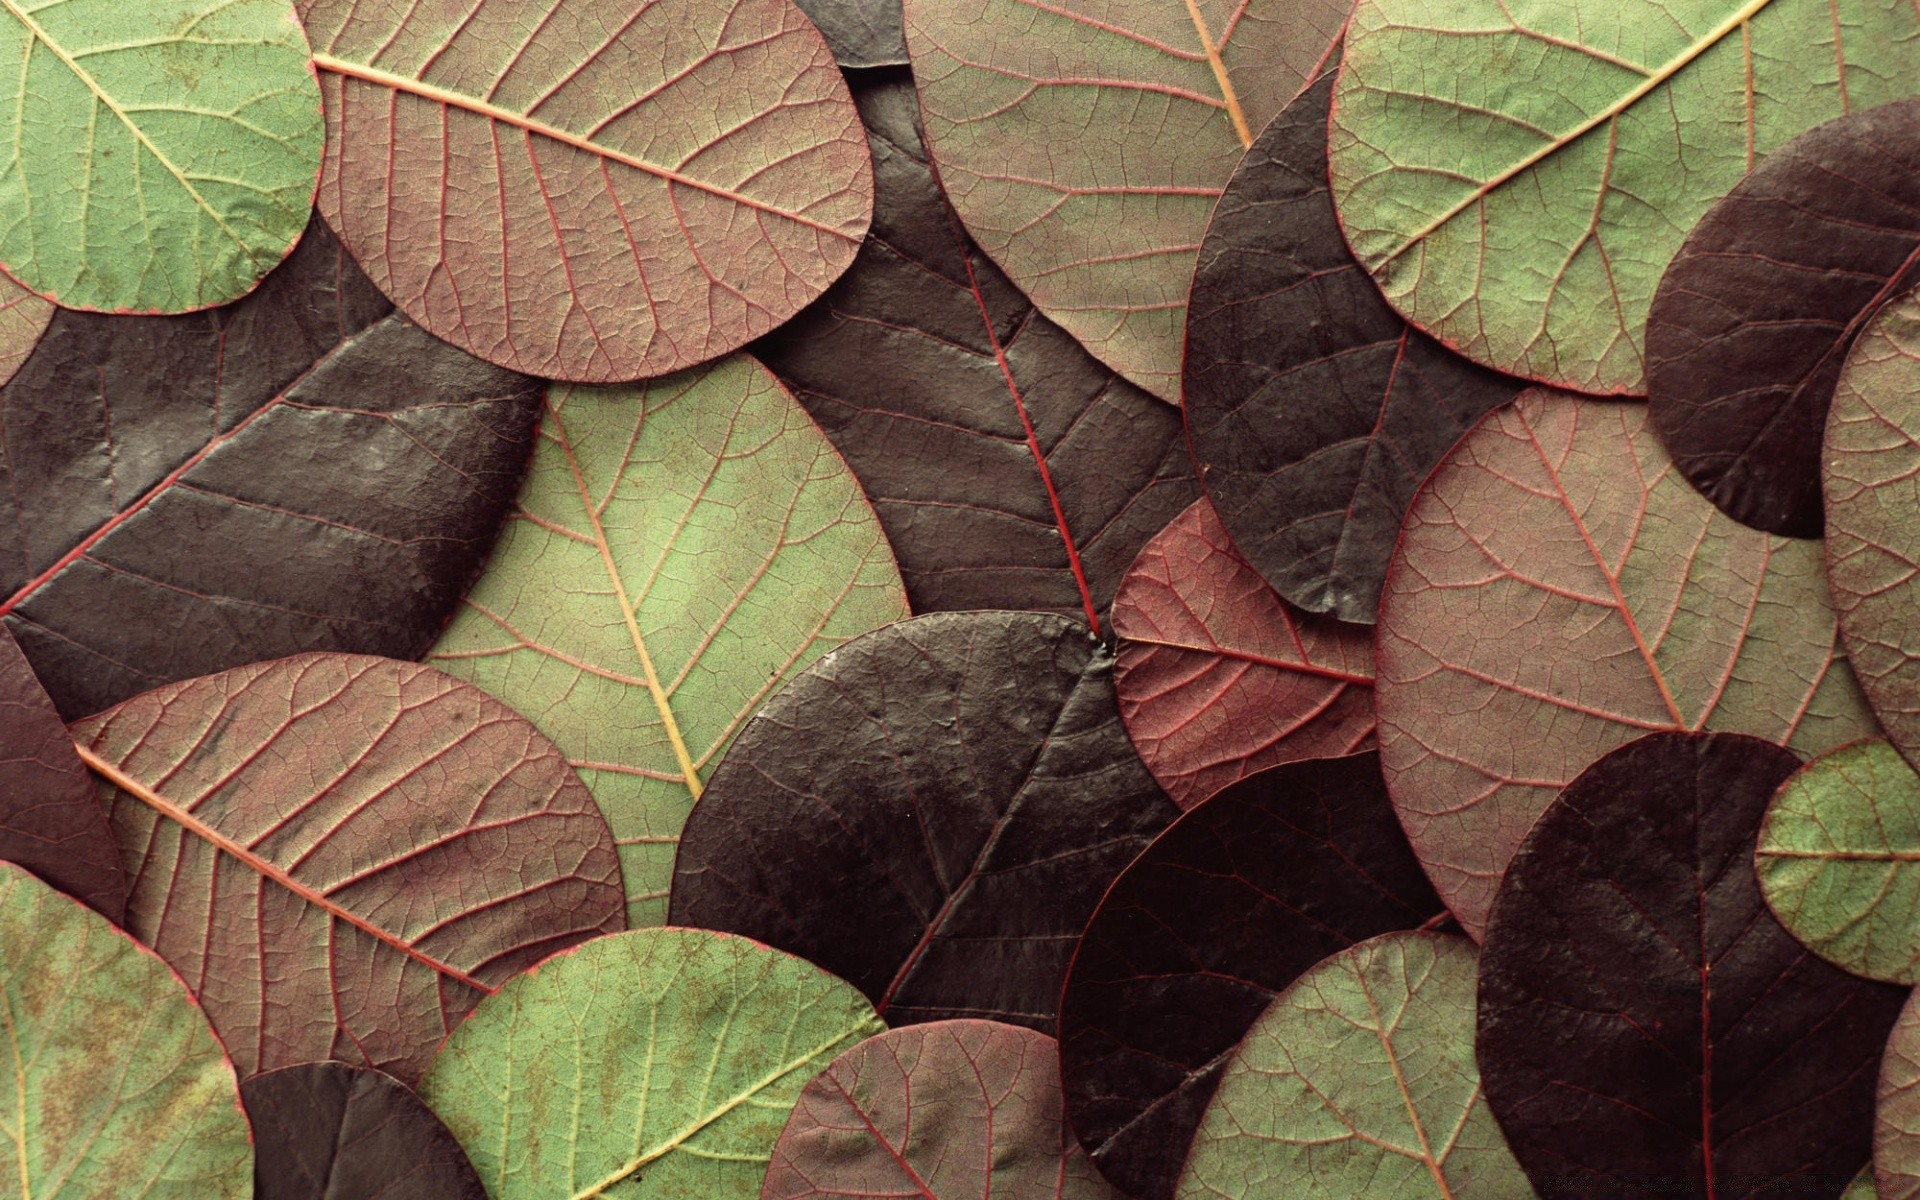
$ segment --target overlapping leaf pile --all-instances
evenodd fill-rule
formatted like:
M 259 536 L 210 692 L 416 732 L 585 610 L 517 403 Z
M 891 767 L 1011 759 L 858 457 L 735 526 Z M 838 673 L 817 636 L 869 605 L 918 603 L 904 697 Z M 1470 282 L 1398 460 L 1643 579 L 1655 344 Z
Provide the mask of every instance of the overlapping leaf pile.
M 1920 1190 L 1920 660 L 1920 6 L 1891 0 L 462 0 L 0 0 L 0 131 L 0 994 L 12 1071 L 0 1071 L 0 1197 L 507 1200 L 1529 1200 L 1892 1200 Z

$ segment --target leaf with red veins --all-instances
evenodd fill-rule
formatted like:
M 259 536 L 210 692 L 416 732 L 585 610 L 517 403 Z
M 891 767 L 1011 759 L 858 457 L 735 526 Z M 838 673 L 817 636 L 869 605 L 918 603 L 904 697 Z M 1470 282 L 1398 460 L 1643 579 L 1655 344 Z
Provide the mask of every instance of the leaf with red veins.
M 890 1030 L 846 1050 L 804 1089 L 775 1148 L 759 1200 L 809 1200 L 885 1196 L 915 1197 L 919 1200 L 1118 1200 L 1118 1195 L 1096 1172 L 1067 1129 L 1063 1117 L 1057 1049 L 1053 1039 L 1030 1029 L 981 1019 L 955 1019 Z
M 1029 304 L 968 238 L 944 199 L 922 143 L 917 103 L 909 80 L 889 79 L 861 87 L 856 96 L 872 144 L 877 190 L 874 230 L 849 272 L 813 307 L 754 347 L 826 431 L 862 482 L 890 538 L 916 611 L 1018 608 L 1056 611 L 1100 624 L 1124 572 L 1143 543 L 1200 493 L 1177 414 L 1111 372 Z
M 335 1058 L 417 1080 L 448 1030 L 504 980 L 550 953 L 624 926 L 625 906 L 614 839 L 602 815 L 557 748 L 520 716 L 476 689 L 428 667 L 362 656 L 311 653 L 155 689 L 72 727 L 81 755 L 96 772 L 132 879 L 127 928 L 174 966 L 195 993 L 244 1076 L 302 1062 Z
M 318 201 L 321 211 L 380 289 L 428 331 L 498 365 L 549 378 L 601 383 L 665 375 L 721 356 L 781 323 L 819 295 L 851 263 L 871 217 L 872 177 L 856 113 L 825 41 L 791 0 L 552 0 L 537 15 L 521 0 L 425 5 L 352 0 L 299 0 L 326 101 L 327 143 Z
M 55 311 L 55 306 L 35 293 L 27 290 L 9 277 L 0 273 L 0 386 L 12 377 L 27 358 L 43 334 Z
M 1911 1200 L 1920 1194 L 1920 1012 L 1911 993 L 1888 1039 L 1880 1067 L 1874 1131 L 1872 1176 L 1877 1176 L 1878 1196 L 1886 1200 Z M 1872 1189 L 1864 1200 L 1874 1200 Z
M 1117 648 L 1115 683 L 1129 735 L 1154 776 L 1183 809 L 1191 809 L 1220 789 L 1264 768 L 1297 759 L 1339 756 L 1370 748 L 1374 739 L 1371 631 L 1294 610 L 1243 561 L 1207 500 L 1195 503 L 1143 548 L 1120 588 L 1111 613 Z
M 1812 754 L 1879 731 L 1841 654 L 1818 544 L 1759 533 L 1723 515 L 1681 478 L 1647 424 L 1645 407 L 1535 389 L 1482 421 L 1429 476 L 1409 510 L 1385 589 L 1377 638 L 1376 708 L 1383 765 L 1401 818 L 1439 893 L 1471 935 L 1482 931 L 1497 882 L 1522 838 L 1559 789 L 1600 756 L 1644 733 L 1667 730 L 1724 730 L 1754 734 Z

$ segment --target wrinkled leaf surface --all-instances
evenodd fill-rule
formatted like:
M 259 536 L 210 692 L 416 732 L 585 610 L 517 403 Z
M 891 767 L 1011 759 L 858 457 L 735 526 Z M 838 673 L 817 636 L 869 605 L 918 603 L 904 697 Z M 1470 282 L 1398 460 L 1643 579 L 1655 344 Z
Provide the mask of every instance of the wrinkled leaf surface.
M 328 1061 L 286 1067 L 252 1077 L 240 1090 L 255 1140 L 255 1200 L 347 1200 L 351 1197 L 404 1197 L 408 1200 L 486 1200 L 486 1191 L 453 1135 L 411 1090 L 383 1072 Z
M 841 67 L 851 69 L 903 66 L 908 62 L 900 4 L 891 0 L 795 0 L 803 13 L 817 26 Z

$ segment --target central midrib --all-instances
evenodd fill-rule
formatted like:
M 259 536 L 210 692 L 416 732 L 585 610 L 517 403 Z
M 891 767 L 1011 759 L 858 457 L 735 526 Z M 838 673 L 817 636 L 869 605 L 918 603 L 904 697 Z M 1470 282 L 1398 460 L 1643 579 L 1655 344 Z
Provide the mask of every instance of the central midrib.
M 1222 96 L 1226 110 L 1230 117 L 1243 148 L 1251 148 L 1253 136 L 1223 60 L 1196 0 L 1184 0 L 1186 8 Z

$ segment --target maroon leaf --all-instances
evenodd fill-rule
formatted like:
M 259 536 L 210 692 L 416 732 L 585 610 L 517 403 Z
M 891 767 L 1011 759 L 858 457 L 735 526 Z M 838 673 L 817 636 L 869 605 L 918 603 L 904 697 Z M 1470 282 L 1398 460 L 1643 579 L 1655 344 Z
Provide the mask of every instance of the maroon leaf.
M 427 667 L 361 656 L 310 653 L 156 689 L 73 727 L 83 758 L 105 779 L 108 814 L 132 872 L 127 928 L 169 961 L 195 992 L 243 1075 L 328 1057 L 376 1067 L 408 1081 L 417 1079 L 448 1029 L 504 979 L 552 952 L 624 926 L 625 903 L 612 833 L 558 749 L 524 719 L 475 688 Z
M 1399 828 L 1374 752 L 1342 758 L 1297 762 L 1259 772 L 1221 791 L 1172 825 L 1115 881 L 1085 930 L 1062 993 L 1059 1030 L 1068 1111 L 1073 1128 L 1104 1174 L 1139 1200 L 1171 1199 L 1195 1131 L 1227 1061 L 1255 1019 L 1297 976 L 1330 955 L 1379 933 L 1432 926 L 1446 915 Z
M 1044 1029 L 1054 1018 L 1063 976 L 1079 934 L 1110 881 L 1179 812 L 1149 776 L 1122 730 L 1111 687 L 1112 658 L 1083 625 L 1048 614 L 989 612 L 933 615 L 899 623 L 851 641 L 790 682 L 745 726 L 712 776 L 682 833 L 670 903 L 670 922 L 740 933 L 804 957 L 858 986 L 891 1024 L 976 1015 Z
M 1188 310 L 1182 385 L 1189 432 L 1207 492 L 1246 559 L 1284 598 L 1306 609 L 1371 624 L 1402 516 L 1425 475 L 1480 415 L 1518 395 L 1521 383 L 1471 363 L 1414 329 L 1385 302 L 1368 274 L 1353 257 L 1336 218 L 1329 189 L 1327 124 L 1334 77 L 1330 71 L 1279 114 L 1249 149 L 1215 209 L 1200 253 Z
M 127 883 L 119 852 L 89 774 L 73 748 L 65 726 L 11 635 L 0 625 L 0 858 L 21 865 L 58 889 L 86 903 L 117 924 L 124 921 Z
M 1199 494 L 1176 412 L 1112 373 L 1037 312 L 966 237 L 942 195 L 922 143 L 911 81 L 888 78 L 857 95 L 876 164 L 877 202 L 873 232 L 847 275 L 812 308 L 755 348 L 832 438 L 862 482 L 893 544 L 915 612 L 993 608 L 1050 610 L 1085 618 L 1097 628 L 1128 565 L 1143 544 Z
M 485 1200 L 488 1194 L 453 1134 L 409 1088 L 380 1071 L 327 1062 L 292 1066 L 256 1075 L 241 1087 L 241 1099 L 253 1129 L 255 1160 L 255 1200 L 342 1200 L 390 1197 L 401 1200 Z
M 0 610 L 64 716 L 83 716 L 152 686 L 303 650 L 342 650 L 410 658 L 425 651 L 481 566 L 525 470 L 540 408 L 539 383 L 479 363 L 396 316 L 316 219 L 295 253 L 247 297 L 220 310 L 172 317 L 125 317 L 60 311 L 29 360 L 0 392 Z
M 1756 836 L 1775 788 L 1800 766 L 1792 751 L 1743 734 L 1653 734 L 1611 753 L 1584 772 L 1541 817 L 1510 867 L 1493 906 L 1481 959 L 1477 1056 L 1490 1107 L 1542 1200 L 1585 1200 L 1596 1195 L 1653 1200 L 1838 1197 L 1869 1149 L 1878 1062 L 1905 990 L 1848 975 L 1802 946 L 1769 914 L 1752 868 Z
M 1292 610 L 1240 557 L 1207 500 L 1191 506 L 1143 548 L 1115 597 L 1111 618 L 1117 640 L 1116 687 L 1128 732 L 1150 770 L 1182 809 L 1191 809 L 1216 791 L 1263 768 L 1296 759 L 1338 756 L 1370 747 L 1374 738 L 1372 645 L 1367 630 Z
M 1820 446 L 1826 415 L 1848 349 L 1868 317 L 1920 265 L 1920 101 L 1904 100 L 1835 119 L 1801 134 L 1770 154 L 1696 225 L 1660 282 L 1647 323 L 1647 386 L 1651 419 L 1681 473 L 1727 514 L 1755 528 L 1804 538 L 1821 535 Z
M 1068 1133 L 1063 1120 L 1057 1055 L 1054 1040 L 1033 1030 L 986 1020 L 962 1019 L 916 1025 L 871 1037 L 843 1053 L 805 1088 L 774 1149 L 760 1200 L 797 1200 L 889 1196 L 941 1200 L 1118 1200 Z

